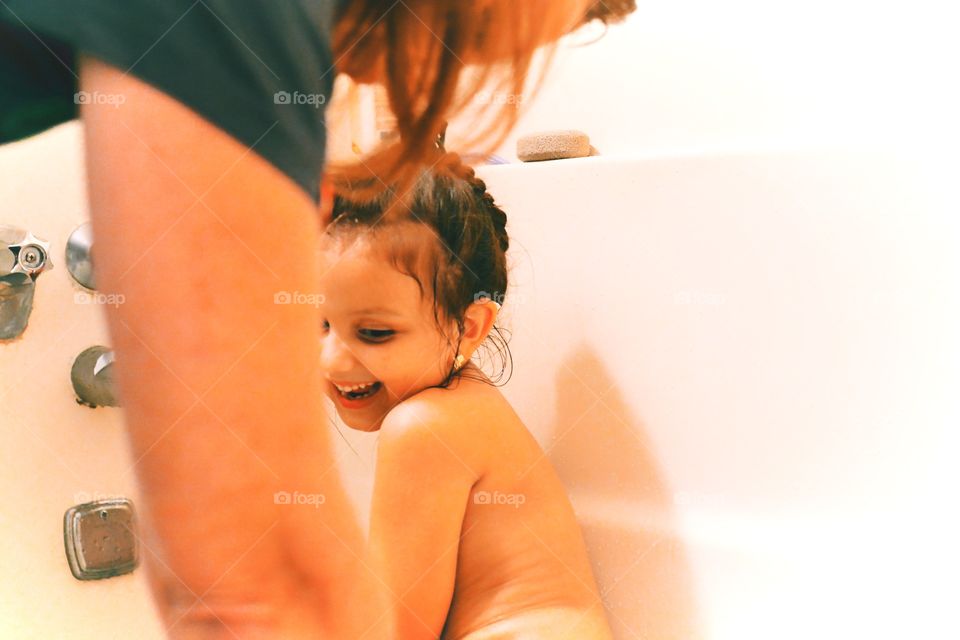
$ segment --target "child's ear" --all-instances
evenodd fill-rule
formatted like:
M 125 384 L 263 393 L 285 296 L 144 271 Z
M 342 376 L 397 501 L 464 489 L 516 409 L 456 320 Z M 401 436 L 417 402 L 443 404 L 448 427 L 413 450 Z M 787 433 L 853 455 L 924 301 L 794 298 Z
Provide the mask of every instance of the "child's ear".
M 462 335 L 460 351 L 468 361 L 475 351 L 484 340 L 492 329 L 497 318 L 500 307 L 494 302 L 488 299 L 481 299 L 470 304 L 466 310 L 463 322 L 464 326 Z

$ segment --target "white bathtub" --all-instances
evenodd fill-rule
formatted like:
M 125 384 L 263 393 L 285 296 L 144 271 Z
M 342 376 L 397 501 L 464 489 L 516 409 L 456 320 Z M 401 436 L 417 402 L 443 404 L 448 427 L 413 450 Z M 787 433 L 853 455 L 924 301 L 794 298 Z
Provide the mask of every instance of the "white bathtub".
M 955 513 L 957 399 L 960 377 L 957 220 L 935 163 L 880 153 L 811 150 L 618 159 L 601 158 L 483 168 L 480 172 L 509 214 L 513 263 L 504 316 L 513 336 L 514 377 L 504 389 L 566 481 L 582 523 L 609 616 L 618 638 L 885 638 L 949 636 L 957 562 Z M 86 218 L 75 127 L 71 125 L 0 156 L 0 173 L 37 177 L 31 184 L 0 182 L 1 222 L 28 228 L 53 244 L 56 269 L 41 275 L 30 326 L 21 340 L 0 346 L 0 585 L 0 638 L 163 638 L 163 631 L 149 598 L 143 570 L 102 581 L 80 582 L 71 577 L 63 550 L 62 515 L 69 506 L 98 494 L 138 497 L 117 410 L 85 408 L 74 403 L 68 369 L 81 349 L 108 341 L 97 306 L 78 304 L 61 254 L 68 234 Z M 349 432 L 357 456 L 337 437 L 341 461 L 359 504 L 369 489 L 372 438 Z
M 480 172 L 508 214 L 515 263 L 506 308 L 512 317 L 515 374 L 505 391 L 549 453 L 574 498 L 617 638 L 735 639 L 956 637 L 957 503 L 960 406 L 960 223 L 947 168 L 920 151 L 811 149 L 803 151 L 705 152 L 672 157 L 598 158 L 485 168 Z

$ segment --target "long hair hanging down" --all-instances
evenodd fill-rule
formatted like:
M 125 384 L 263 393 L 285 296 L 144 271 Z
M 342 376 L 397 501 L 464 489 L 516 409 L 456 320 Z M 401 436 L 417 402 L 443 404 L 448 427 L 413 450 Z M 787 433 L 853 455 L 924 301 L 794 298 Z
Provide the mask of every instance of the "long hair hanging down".
M 333 51 L 338 70 L 356 78 L 370 77 L 371 71 L 384 84 L 401 139 L 353 165 L 328 167 L 339 192 L 352 194 L 353 199 L 375 198 L 390 185 L 401 199 L 406 195 L 423 169 L 431 166 L 438 158 L 435 141 L 444 121 L 465 110 L 481 88 L 494 88 L 506 94 L 522 96 L 537 48 L 552 43 L 563 33 L 595 19 L 608 23 L 619 21 L 635 9 L 635 0 L 478 0 L 407 0 L 397 3 L 374 0 L 341 0 L 335 20 Z M 520 101 L 503 101 L 486 126 L 480 126 L 468 144 L 481 149 L 492 149 L 501 144 L 518 119 Z

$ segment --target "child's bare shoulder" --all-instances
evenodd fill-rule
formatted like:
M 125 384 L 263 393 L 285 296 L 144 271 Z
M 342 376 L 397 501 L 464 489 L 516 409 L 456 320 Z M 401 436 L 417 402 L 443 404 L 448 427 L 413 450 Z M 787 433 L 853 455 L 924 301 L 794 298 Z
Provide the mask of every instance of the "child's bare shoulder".
M 504 440 L 519 436 L 525 428 L 497 388 L 481 382 L 465 379 L 448 389 L 434 388 L 426 389 L 405 400 L 393 408 L 384 420 L 381 427 L 381 448 L 386 441 L 389 446 L 419 446 L 424 440 L 437 442 L 451 453 L 459 456 L 477 470 L 486 468 L 492 444 L 502 444 Z

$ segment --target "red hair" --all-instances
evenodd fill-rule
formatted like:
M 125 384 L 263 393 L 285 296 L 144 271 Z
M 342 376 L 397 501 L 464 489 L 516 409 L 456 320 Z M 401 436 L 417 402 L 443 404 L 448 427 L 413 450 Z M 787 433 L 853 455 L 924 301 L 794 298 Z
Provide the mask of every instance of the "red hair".
M 591 20 L 618 21 L 634 10 L 636 0 L 409 0 L 394 4 L 375 0 L 343 0 L 336 18 L 332 48 L 339 70 L 362 82 L 373 80 L 383 82 L 401 139 L 353 165 L 329 168 L 339 190 L 350 193 L 353 198 L 375 198 L 388 184 L 400 194 L 407 193 L 422 169 L 429 167 L 438 157 L 436 140 L 449 118 L 463 110 L 479 89 L 494 83 L 508 95 L 522 95 L 533 57 L 538 48 Z M 485 141 L 488 149 L 500 144 L 518 120 L 520 101 L 505 101 L 489 125 L 476 133 L 474 142 Z M 468 82 L 464 83 L 466 65 L 471 66 Z

